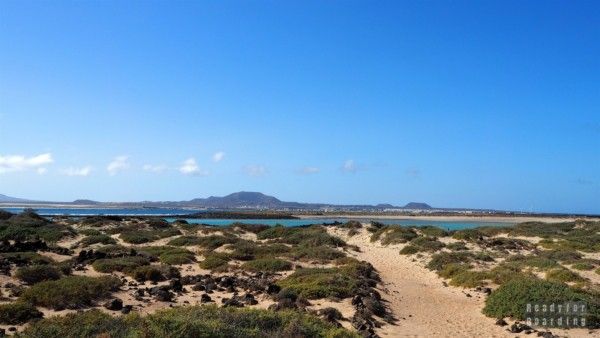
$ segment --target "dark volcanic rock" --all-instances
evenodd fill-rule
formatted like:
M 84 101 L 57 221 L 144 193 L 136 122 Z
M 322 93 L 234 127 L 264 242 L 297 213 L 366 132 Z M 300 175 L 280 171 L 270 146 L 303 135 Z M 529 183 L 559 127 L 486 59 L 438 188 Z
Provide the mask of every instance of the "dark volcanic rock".
M 114 311 L 118 311 L 122 309 L 123 307 L 123 303 L 121 299 L 115 298 L 110 301 L 106 302 L 104 306 L 106 309 Z

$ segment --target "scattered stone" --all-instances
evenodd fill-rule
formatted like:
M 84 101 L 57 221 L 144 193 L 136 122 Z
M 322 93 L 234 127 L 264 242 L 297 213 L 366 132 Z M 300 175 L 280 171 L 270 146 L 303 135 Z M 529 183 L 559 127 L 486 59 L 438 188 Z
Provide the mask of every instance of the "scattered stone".
M 505 326 L 509 324 L 502 318 L 501 318 L 497 320 L 495 324 L 501 326 Z
M 122 314 L 126 314 L 130 313 L 133 307 L 132 305 L 125 305 L 121 310 Z
M 208 294 L 204 293 L 200 296 L 200 300 L 202 304 L 203 303 L 212 302 L 213 301 L 211 297 Z
M 123 303 L 121 299 L 116 298 L 109 301 L 103 306 L 107 309 L 113 311 L 118 311 L 122 309 L 123 307 Z

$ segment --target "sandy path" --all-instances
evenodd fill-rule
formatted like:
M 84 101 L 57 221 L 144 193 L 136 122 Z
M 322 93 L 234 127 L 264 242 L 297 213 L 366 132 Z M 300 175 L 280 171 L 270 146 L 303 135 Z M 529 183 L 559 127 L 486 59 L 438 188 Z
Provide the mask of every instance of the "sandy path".
M 523 336 L 523 334 L 513 334 L 506 331 L 506 327 L 497 326 L 494 319 L 485 316 L 480 312 L 484 306 L 485 296 L 472 290 L 452 287 L 446 287 L 442 284 L 443 280 L 433 272 L 425 268 L 423 261 L 416 261 L 413 257 L 400 255 L 399 251 L 403 245 L 391 245 L 385 247 L 378 243 L 370 243 L 369 234 L 364 231 L 352 237 L 346 237 L 344 231 L 329 228 L 330 231 L 346 240 L 350 244 L 356 245 L 362 249 L 360 253 L 351 253 L 355 258 L 370 262 L 378 271 L 383 282 L 380 288 L 383 297 L 398 320 L 396 325 L 385 325 L 376 332 L 383 337 L 512 337 Z M 555 334 L 572 337 L 599 337 L 600 331 L 591 333 L 586 329 L 566 330 L 550 329 Z M 472 297 L 467 297 L 467 292 Z

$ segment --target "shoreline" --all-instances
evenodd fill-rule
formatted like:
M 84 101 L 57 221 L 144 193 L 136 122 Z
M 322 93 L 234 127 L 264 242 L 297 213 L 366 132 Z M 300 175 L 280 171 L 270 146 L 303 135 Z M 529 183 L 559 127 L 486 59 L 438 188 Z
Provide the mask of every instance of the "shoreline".
M 384 220 L 420 220 L 424 221 L 459 222 L 500 223 L 515 224 L 525 222 L 530 222 L 535 221 L 549 223 L 568 222 L 580 219 L 594 221 L 600 219 L 593 217 L 560 217 L 538 216 L 497 216 L 493 215 L 487 216 L 478 215 L 472 216 L 459 215 L 455 216 L 424 216 L 402 215 L 361 215 L 343 214 L 321 215 L 301 215 L 293 214 L 301 219 L 318 219 L 339 218 L 359 220 L 375 220 L 379 219 Z

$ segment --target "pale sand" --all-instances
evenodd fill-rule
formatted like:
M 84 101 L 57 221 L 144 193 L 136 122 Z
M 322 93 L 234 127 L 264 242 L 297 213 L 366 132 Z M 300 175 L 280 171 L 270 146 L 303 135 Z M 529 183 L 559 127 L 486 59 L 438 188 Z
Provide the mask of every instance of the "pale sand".
M 293 215 L 296 217 L 307 219 L 318 219 L 343 218 L 359 220 L 372 219 L 388 219 L 411 220 L 440 221 L 472 222 L 509 223 L 514 224 L 524 222 L 534 221 L 552 223 L 572 221 L 579 219 L 595 221 L 600 220 L 600 218 L 595 218 L 561 217 L 547 217 L 525 216 L 521 217 L 515 216 L 469 216 L 465 215 L 455 216 L 421 216 L 399 215 L 363 215 L 341 214 L 330 214 L 326 215 Z
M 424 261 L 418 261 L 409 256 L 400 255 L 399 251 L 404 245 L 395 245 L 383 246 L 379 243 L 370 242 L 370 234 L 363 229 L 358 235 L 348 237 L 345 230 L 329 228 L 330 232 L 344 239 L 350 244 L 356 245 L 361 248 L 361 253 L 350 253 L 356 258 L 370 262 L 380 274 L 383 283 L 380 289 L 393 314 L 398 320 L 395 325 L 385 325 L 376 331 L 381 337 L 509 337 L 524 336 L 524 334 L 514 334 L 507 332 L 505 327 L 495 326 L 495 319 L 484 316 L 481 311 L 484 306 L 485 296 L 470 289 L 443 286 L 443 280 L 434 273 L 424 267 Z M 600 332 L 589 333 L 587 329 L 553 330 L 554 334 L 571 337 L 600 337 Z M 467 292 L 473 297 L 466 297 Z

